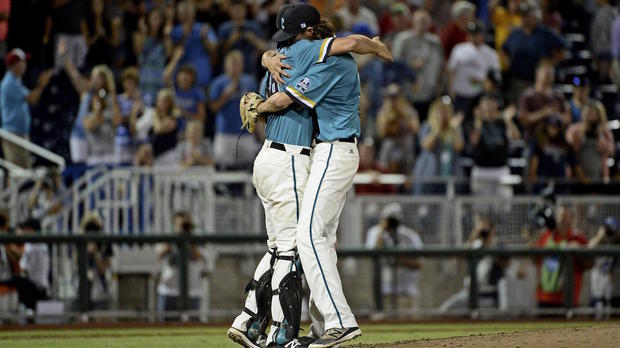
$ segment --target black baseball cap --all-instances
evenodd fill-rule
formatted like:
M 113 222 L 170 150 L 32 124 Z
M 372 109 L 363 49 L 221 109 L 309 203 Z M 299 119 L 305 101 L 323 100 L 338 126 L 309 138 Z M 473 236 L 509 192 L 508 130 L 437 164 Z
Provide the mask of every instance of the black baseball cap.
M 282 42 L 290 39 L 309 27 L 312 27 L 320 23 L 320 13 L 314 6 L 307 4 L 293 4 L 282 7 L 278 13 L 276 20 L 276 25 L 279 30 L 271 37 L 274 42 Z

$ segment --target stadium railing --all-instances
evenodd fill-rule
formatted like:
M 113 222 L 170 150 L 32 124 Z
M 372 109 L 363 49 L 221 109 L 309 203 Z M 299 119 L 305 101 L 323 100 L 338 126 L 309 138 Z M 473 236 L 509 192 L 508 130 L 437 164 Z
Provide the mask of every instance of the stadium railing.
M 88 301 L 89 296 L 87 274 L 87 242 L 110 244 L 142 244 L 173 243 L 177 245 L 179 252 L 179 305 L 181 312 L 187 312 L 189 307 L 188 286 L 188 274 L 189 244 L 233 244 L 264 243 L 266 239 L 262 236 L 214 235 L 160 235 L 148 236 L 96 235 L 73 235 L 69 236 L 51 235 L 44 236 L 38 235 L 28 236 L 6 235 L 0 235 L 0 244 L 15 243 L 27 243 L 63 244 L 75 246 L 77 253 L 78 281 L 78 311 L 84 315 L 88 314 Z M 568 316 L 573 306 L 573 285 L 574 281 L 572 257 L 590 258 L 605 256 L 620 257 L 620 246 L 609 246 L 600 248 L 580 249 L 569 248 L 565 249 L 544 249 L 519 247 L 507 248 L 491 248 L 469 249 L 460 248 L 428 247 L 421 249 L 409 249 L 397 248 L 374 250 L 355 248 L 338 248 L 338 255 L 342 257 L 367 258 L 379 259 L 385 257 L 415 257 L 434 258 L 461 257 L 467 260 L 467 269 L 470 279 L 477 279 L 477 262 L 486 256 L 507 257 L 539 257 L 552 255 L 560 258 L 561 265 L 565 269 L 563 281 L 564 310 Z M 468 305 L 470 313 L 475 313 L 479 307 L 479 296 L 478 282 L 472 280 L 469 284 L 469 294 Z M 374 290 L 381 289 L 380 276 L 375 278 Z

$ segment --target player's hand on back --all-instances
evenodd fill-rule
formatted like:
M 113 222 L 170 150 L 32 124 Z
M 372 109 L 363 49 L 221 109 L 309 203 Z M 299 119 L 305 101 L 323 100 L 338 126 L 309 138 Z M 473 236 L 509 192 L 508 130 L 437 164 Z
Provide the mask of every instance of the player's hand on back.
M 391 62 L 393 61 L 393 57 L 391 52 L 390 51 L 386 46 L 380 39 L 378 36 L 372 38 L 372 40 L 379 44 L 378 46 L 379 48 L 378 52 L 375 54 L 379 57 L 383 59 Z
M 263 58 L 263 63 L 264 67 L 268 70 L 277 83 L 281 84 L 285 84 L 283 77 L 291 77 L 285 70 L 292 69 L 291 66 L 283 62 L 287 55 L 277 53 L 279 54 L 272 55 L 265 55 Z

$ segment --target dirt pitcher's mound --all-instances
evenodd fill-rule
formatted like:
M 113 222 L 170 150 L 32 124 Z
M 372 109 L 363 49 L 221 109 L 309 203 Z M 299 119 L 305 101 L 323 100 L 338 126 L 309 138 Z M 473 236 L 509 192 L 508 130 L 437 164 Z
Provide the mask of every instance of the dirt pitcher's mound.
M 602 327 L 592 327 L 521 332 L 495 334 L 489 335 L 480 335 L 442 339 L 410 341 L 385 344 L 361 345 L 360 348 L 376 348 L 380 347 L 393 348 L 428 347 L 456 348 L 459 347 L 509 347 L 513 348 L 520 347 L 542 347 L 546 348 L 551 347 L 598 347 L 618 347 L 620 344 L 620 324 L 614 324 L 614 325 Z

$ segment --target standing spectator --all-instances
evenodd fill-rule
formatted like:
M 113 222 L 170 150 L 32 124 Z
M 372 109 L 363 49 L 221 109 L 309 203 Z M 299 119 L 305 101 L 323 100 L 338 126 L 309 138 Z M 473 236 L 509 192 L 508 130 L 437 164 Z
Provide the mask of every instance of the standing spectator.
M 379 308 L 383 307 L 382 304 L 389 301 L 391 310 L 413 309 L 418 306 L 419 291 L 418 287 L 419 277 L 419 270 L 422 265 L 418 258 L 400 256 L 388 259 L 384 264 L 378 266 L 382 268 L 382 274 L 380 294 L 381 298 L 377 297 Z M 366 240 L 366 249 L 372 249 L 394 248 L 423 249 L 423 243 L 418 233 L 402 224 L 402 209 L 399 203 L 392 203 L 385 206 L 381 213 L 381 222 L 368 230 Z
M 89 141 L 94 141 L 92 132 L 89 140 L 86 129 L 84 126 L 84 121 L 88 115 L 93 115 L 92 111 L 97 103 L 92 100 L 96 98 L 99 99 L 98 106 L 101 112 L 105 112 L 104 123 L 112 120 L 116 124 L 120 123 L 121 118 L 117 104 L 116 88 L 112 72 L 107 66 L 103 65 L 96 66 L 91 72 L 90 79 L 84 78 L 70 60 L 65 59 L 65 69 L 70 78 L 75 89 L 80 96 L 80 105 L 71 131 L 70 142 L 71 160 L 75 163 L 86 163 L 88 158 L 89 150 Z M 109 144 L 94 144 L 105 147 L 101 149 L 92 149 L 101 153 L 113 154 L 114 151 L 113 140 L 115 129 L 108 127 L 105 135 L 112 139 Z M 89 121 L 99 121 L 102 119 L 92 118 Z M 104 105 L 106 109 L 101 109 Z M 89 126 L 94 125 L 89 122 Z
M 386 97 L 377 117 L 377 134 L 381 141 L 381 145 L 379 153 L 379 162 L 382 167 L 386 168 L 389 173 L 396 173 L 407 174 L 411 172 L 415 158 L 415 137 L 420 127 L 418 116 L 416 111 L 408 102 L 397 84 L 391 84 L 385 89 Z
M 500 281 L 504 276 L 504 272 L 508 264 L 508 260 L 501 258 L 495 259 L 489 255 L 477 261 L 476 271 L 479 294 L 479 303 L 482 308 L 496 308 L 500 307 L 500 298 L 504 296 L 500 294 Z M 473 228 L 468 239 L 464 244 L 466 248 L 477 249 L 493 247 L 497 245 L 495 228 L 491 220 L 487 218 L 482 218 L 476 217 L 474 230 Z M 445 312 L 452 309 L 462 309 L 467 308 L 471 278 L 467 275 L 463 281 L 463 289 L 446 299 L 439 307 L 439 312 Z
M 139 118 L 139 109 L 134 107 L 130 119 L 130 133 L 136 136 L 139 141 L 143 141 L 150 143 L 152 154 L 158 165 L 163 165 L 167 164 L 172 165 L 177 163 L 174 159 L 174 149 L 177 143 L 178 121 L 178 112 L 175 108 L 174 96 L 170 89 L 161 89 L 157 96 L 155 107 L 147 109 Z M 139 150 L 139 152 L 148 150 Z
M 180 294 L 179 289 L 178 267 L 180 261 L 178 248 L 173 244 L 157 245 L 157 254 L 159 259 L 162 263 L 162 268 L 159 283 L 157 287 L 157 308 L 158 312 L 175 311 L 180 310 L 179 299 Z M 196 244 L 188 245 L 189 249 L 188 270 L 188 287 L 189 309 L 197 311 L 200 307 L 200 299 L 204 290 L 201 283 L 202 275 L 206 260 L 204 256 Z M 174 214 L 173 227 L 175 235 L 191 235 L 193 228 L 191 218 L 186 212 L 177 212 Z
M 392 48 L 394 58 L 407 64 L 414 70 L 417 76 L 416 83 L 412 94 L 410 98 L 422 121 L 426 120 L 430 103 L 440 93 L 444 60 L 441 43 L 438 37 L 430 32 L 431 18 L 427 11 L 419 10 L 413 14 L 412 26 L 411 30 L 400 33 L 395 37 Z
M 383 38 L 384 42 L 392 42 L 396 35 L 409 29 L 412 23 L 411 12 L 409 8 L 403 3 L 398 2 L 392 4 L 389 9 L 386 26 L 384 27 L 383 22 L 381 25 L 381 33 L 383 34 Z
M 3 78 L 0 84 L 0 110 L 3 129 L 23 138 L 28 139 L 30 133 L 31 119 L 29 104 L 35 104 L 39 101 L 43 91 L 50 81 L 52 74 L 51 70 L 46 71 L 39 75 L 38 81 L 36 86 L 32 91 L 25 87 L 22 81 L 22 78 L 26 71 L 27 65 L 27 56 L 25 52 L 18 48 L 14 48 L 6 55 L 5 62 L 8 69 Z M 16 144 L 3 138 L 2 143 L 4 158 L 10 162 L 24 168 L 30 168 L 31 162 L 29 151 Z
M 413 174 L 414 181 L 418 178 L 423 180 L 437 177 L 446 178 L 456 175 L 456 169 L 457 157 L 464 148 L 464 142 L 460 127 L 463 119 L 462 115 L 455 116 L 453 106 L 448 96 L 445 96 L 433 102 L 430 108 L 428 120 L 423 124 L 419 134 L 419 141 L 422 151 L 415 164 Z M 437 193 L 436 186 L 431 184 L 418 183 L 414 185 L 414 194 L 429 193 Z
M 495 0 L 491 0 L 489 6 L 491 14 L 491 22 L 493 25 L 495 31 L 494 42 L 496 51 L 501 52 L 504 43 L 513 29 L 521 27 L 522 21 L 521 11 L 519 11 L 519 6 L 525 1 L 519 0 L 510 0 L 506 1 L 506 6 L 501 4 L 505 1 Z M 503 72 L 508 66 L 508 64 L 501 55 L 500 60 L 501 66 Z
M 4 313 L 13 314 L 17 313 L 18 303 L 18 293 L 12 276 L 17 273 L 17 268 L 19 256 L 11 245 L 5 244 L 0 244 L 0 312 Z M 4 211 L 0 211 L 0 235 L 5 235 L 9 233 L 9 220 L 8 216 Z
M 539 308 L 559 308 L 563 307 L 563 283 L 565 268 L 560 265 L 561 259 L 557 256 L 537 257 L 537 274 L 539 279 L 538 283 L 536 296 Z M 558 248 L 581 248 L 588 244 L 588 241 L 584 234 L 577 230 L 574 225 L 574 213 L 569 207 L 560 207 L 558 210 L 557 228 L 546 228 L 535 242 L 534 246 L 541 248 L 557 249 Z M 577 305 L 581 293 L 583 273 L 587 267 L 585 260 L 575 257 L 572 261 L 574 266 L 573 301 L 573 305 Z
M 473 21 L 467 24 L 468 37 L 468 41 L 456 45 L 452 51 L 449 59 L 448 66 L 450 81 L 449 86 L 450 94 L 454 99 L 455 112 L 463 112 L 468 123 L 472 122 L 472 112 L 483 90 L 484 83 L 490 73 L 494 73 L 499 74 L 500 68 L 499 59 L 497 53 L 484 42 L 484 29 L 482 23 L 477 21 Z
M 118 102 L 119 110 L 121 117 L 121 122 L 119 126 L 116 130 L 115 143 L 115 147 L 116 163 L 123 164 L 129 163 L 133 155 L 131 149 L 131 142 L 129 128 L 129 124 L 132 110 L 137 107 L 140 112 L 143 112 L 145 107 L 139 87 L 139 72 L 137 68 L 133 67 L 123 69 L 120 78 L 123 91 L 117 98 Z
M 598 56 L 602 54 L 611 54 L 611 43 L 612 26 L 614 21 L 618 15 L 617 9 L 610 5 L 610 0 L 596 0 L 597 9 L 591 22 L 590 33 L 590 44 L 593 56 Z
M 27 309 L 35 310 L 37 301 L 47 299 L 47 295 L 50 289 L 49 277 L 50 269 L 50 258 L 48 246 L 42 243 L 33 243 L 27 242 L 21 247 L 14 249 L 20 254 L 19 263 L 19 275 L 16 280 L 19 294 L 19 301 L 24 304 Z M 17 235 L 34 235 L 41 232 L 41 226 L 38 220 L 34 219 L 29 219 L 19 225 L 17 229 Z
M 158 92 L 164 85 L 162 78 L 165 68 L 167 57 L 170 51 L 170 46 L 165 44 L 164 35 L 165 20 L 164 15 L 161 9 L 155 7 L 148 12 L 146 19 L 142 18 L 139 22 L 139 31 L 134 36 L 134 50 L 137 56 L 139 69 L 139 89 L 143 96 L 146 105 L 153 106 Z
M 125 125 L 129 124 L 129 117 L 134 106 L 144 109 L 144 105 L 140 105 L 142 103 L 142 96 L 138 87 L 140 77 L 139 74 L 138 69 L 133 67 L 125 68 L 121 74 L 121 84 L 123 87 L 123 93 L 118 95 L 118 105 L 121 115 L 123 118 L 123 124 Z
M 169 36 L 173 43 L 178 47 L 183 47 L 182 55 L 178 60 L 179 66 L 189 65 L 193 66 L 198 75 L 195 78 L 195 83 L 202 88 L 206 88 L 210 83 L 212 76 L 212 65 L 217 53 L 217 38 L 215 32 L 208 23 L 195 23 L 195 9 L 192 0 L 185 0 L 177 4 L 177 14 L 179 22 L 171 31 Z
M 467 24 L 475 19 L 476 6 L 467 1 L 459 0 L 454 3 L 451 8 L 451 13 L 453 20 L 445 25 L 441 30 L 440 35 L 445 57 L 447 60 L 449 58 L 454 47 L 458 44 L 467 41 Z
M 513 121 L 516 110 L 514 106 L 507 107 L 502 114 L 499 108 L 501 97 L 496 94 L 483 94 L 475 113 L 474 126 L 469 138 L 472 149 L 474 161 L 474 166 L 471 173 L 472 193 L 489 197 L 512 197 L 512 189 L 501 184 L 502 178 L 511 174 L 508 165 L 508 160 L 510 152 L 510 142 L 520 138 L 519 130 Z
M 614 154 L 614 137 L 607 124 L 607 119 L 605 109 L 601 102 L 592 100 L 587 102 L 582 108 L 582 121 L 574 124 L 569 127 L 566 133 L 566 140 L 573 148 L 575 156 L 575 175 L 582 184 L 587 184 L 593 181 L 609 181 L 609 168 L 607 165 L 607 159 Z
M 336 13 L 343 20 L 343 29 L 349 31 L 350 31 L 355 24 L 364 23 L 370 27 L 373 33 L 379 33 L 379 26 L 377 18 L 374 12 L 373 12 L 368 8 L 362 5 L 360 0 L 347 0 L 345 5 Z
M 105 0 L 92 0 L 90 3 L 90 8 L 86 15 L 88 52 L 85 58 L 86 65 L 90 67 L 103 64 L 109 66 L 115 67 L 114 55 L 118 53 L 118 47 L 120 39 L 119 27 L 121 24 L 121 20 L 118 16 L 113 16 L 109 13 L 105 12 Z
M 87 156 L 86 161 L 88 165 L 105 164 L 111 164 L 116 163 L 115 150 L 114 142 L 117 128 L 121 125 L 122 119 L 118 105 L 115 87 L 110 87 L 109 89 L 103 88 L 93 91 L 90 97 L 88 108 L 81 121 L 81 124 L 84 130 L 86 142 Z M 97 76 L 101 76 L 106 80 L 105 84 L 108 86 L 114 86 L 114 81 L 111 71 L 105 66 L 101 65 L 94 68 L 92 73 Z
M 112 245 L 99 243 L 89 242 L 87 245 L 87 286 L 89 295 L 88 302 L 88 306 L 89 310 L 107 310 L 111 309 L 111 295 L 109 286 L 111 281 L 110 263 L 113 255 Z M 96 212 L 86 213 L 80 224 L 81 233 L 85 235 L 101 235 L 103 231 L 103 221 Z M 77 291 L 79 279 L 75 279 L 75 286 Z
M 80 0 L 56 0 L 52 2 L 52 9 L 45 20 L 45 31 L 43 37 L 43 44 L 63 42 L 67 47 L 60 49 L 56 43 L 55 62 L 55 69 L 63 67 L 67 58 L 72 64 L 77 67 L 83 67 L 88 50 L 87 40 L 88 36 L 88 27 L 86 19 L 86 14 L 88 10 L 86 3 Z
M 216 114 L 216 126 L 214 142 L 215 164 L 222 168 L 247 168 L 253 163 L 258 147 L 255 136 L 251 134 L 240 135 L 241 123 L 239 116 L 239 99 L 245 92 L 257 90 L 256 82 L 252 76 L 243 73 L 243 55 L 238 51 L 232 51 L 226 55 L 224 63 L 225 73 L 217 77 L 212 84 L 210 94 L 211 108 Z
M 572 82 L 573 86 L 573 91 L 571 100 L 569 102 L 570 111 L 571 115 L 571 123 L 575 123 L 581 121 L 581 110 L 583 106 L 589 99 L 591 89 L 590 86 L 590 82 L 588 78 L 574 77 Z
M 193 65 L 186 64 L 182 66 L 177 70 L 176 66 L 183 55 L 183 48 L 178 47 L 173 54 L 173 56 L 164 73 L 164 79 L 167 85 L 172 86 L 171 74 L 176 70 L 176 76 L 174 85 L 175 101 L 176 105 L 182 113 L 182 117 L 179 121 L 179 130 L 184 130 L 187 121 L 196 120 L 203 122 L 206 120 L 206 113 L 205 104 L 206 96 L 203 88 L 197 85 L 197 81 L 198 73 Z
M 237 50 L 243 53 L 243 60 L 245 63 L 243 71 L 257 78 L 259 71 L 259 55 L 265 50 L 265 43 L 263 40 L 263 33 L 259 24 L 252 20 L 247 20 L 247 6 L 245 1 L 241 0 L 232 0 L 230 3 L 229 12 L 230 20 L 222 24 L 218 31 L 218 39 L 221 44 L 221 52 L 226 53 L 232 50 Z
M 539 192 L 542 188 L 546 186 L 546 182 L 539 182 L 539 179 L 563 179 L 567 177 L 569 168 L 570 152 L 564 136 L 564 127 L 561 118 L 556 115 L 548 116 L 545 121 L 538 126 L 533 142 L 529 164 L 529 179 L 531 184 L 534 184 L 534 192 Z
M 596 257 L 590 276 L 590 305 L 595 308 L 595 319 L 602 319 L 605 308 L 617 308 L 620 304 L 620 299 L 617 293 L 614 295 L 614 287 L 619 287 L 614 282 L 614 273 L 617 275 L 620 270 L 620 266 L 613 256 Z M 594 248 L 602 246 L 614 246 L 620 244 L 620 223 L 613 217 L 609 216 L 604 221 L 593 238 L 588 241 L 588 248 Z
M 552 115 L 559 115 L 564 125 L 570 124 L 570 119 L 569 108 L 563 96 L 559 93 L 553 90 L 553 85 L 555 77 L 554 66 L 548 61 L 541 61 L 536 69 L 536 79 L 534 86 L 525 90 L 519 99 L 518 108 L 520 125 L 523 127 L 525 140 L 529 141 L 532 134 L 540 122 Z
M 213 149 L 209 140 L 204 137 L 204 128 L 202 123 L 198 121 L 192 121 L 187 124 L 186 131 L 185 140 L 179 143 L 176 148 L 177 156 L 182 167 L 213 165 Z
M 529 1 L 520 5 L 520 10 L 523 11 L 523 26 L 512 31 L 505 42 L 502 47 L 502 53 L 510 68 L 510 81 L 508 98 L 510 102 L 516 102 L 518 98 L 526 87 L 530 85 L 534 79 L 536 74 L 536 68 L 541 60 L 546 58 L 550 59 L 554 62 L 558 62 L 562 59 L 565 50 L 568 46 L 564 38 L 547 27 L 540 24 L 542 14 L 540 8 L 534 3 Z

